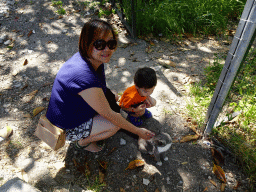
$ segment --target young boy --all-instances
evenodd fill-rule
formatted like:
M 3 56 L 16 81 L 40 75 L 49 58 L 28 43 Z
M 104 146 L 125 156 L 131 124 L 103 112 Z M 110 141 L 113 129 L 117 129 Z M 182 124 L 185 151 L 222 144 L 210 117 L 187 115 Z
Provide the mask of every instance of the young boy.
M 119 104 L 122 109 L 128 113 L 128 117 L 131 123 L 135 125 L 135 126 L 139 126 L 143 123 L 141 117 L 149 118 L 153 116 L 152 115 L 151 112 L 146 109 L 152 107 L 156 105 L 156 100 L 150 96 L 153 92 L 157 83 L 157 81 L 156 72 L 152 69 L 148 67 L 143 67 L 145 68 L 139 68 L 135 74 L 134 79 L 134 85 L 126 89 L 123 94 L 120 100 Z

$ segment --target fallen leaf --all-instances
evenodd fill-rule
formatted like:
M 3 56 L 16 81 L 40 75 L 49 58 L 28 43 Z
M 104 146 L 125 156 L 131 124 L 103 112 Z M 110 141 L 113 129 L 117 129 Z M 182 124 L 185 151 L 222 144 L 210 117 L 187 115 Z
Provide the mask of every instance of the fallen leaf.
M 216 188 L 217 186 L 217 185 L 215 181 L 211 180 L 210 181 Z
M 190 129 L 196 133 L 196 135 L 200 135 L 200 134 L 196 129 L 196 127 L 190 126 L 189 127 Z
M 23 66 L 27 65 L 28 64 L 28 60 L 26 58 L 23 64 Z
M 160 192 L 158 188 L 154 191 L 156 192 Z
M 174 139 L 173 141 L 172 139 L 172 143 L 179 143 L 179 140 L 178 139 Z
M 157 60 L 159 64 L 166 66 L 175 67 L 176 67 L 176 65 L 173 61 L 165 59 L 160 58 L 160 59 Z
M 150 53 L 154 51 L 155 50 L 150 47 L 152 46 L 148 46 L 145 51 L 146 53 Z
M 27 83 L 20 89 L 23 90 L 28 87 L 28 84 Z
M 208 187 L 207 187 L 202 191 L 204 192 L 208 190 Z
M 213 171 L 214 173 L 217 177 L 219 179 L 225 183 L 226 183 L 225 173 L 224 173 L 223 169 L 219 166 L 215 164 L 214 163 Z
M 120 192 L 124 192 L 126 191 L 122 188 L 120 188 Z
M 219 165 L 223 165 L 224 163 L 224 157 L 222 153 L 219 149 L 211 148 L 211 153 L 213 157 L 216 164 Z
M 140 166 L 142 166 L 146 163 L 145 162 L 144 160 L 133 160 L 135 161 L 131 161 L 128 166 L 125 170 L 130 169 L 134 169 Z
M 46 108 L 44 107 L 38 107 L 34 109 L 33 112 L 33 117 L 34 117 Z
M 103 172 L 99 171 L 99 182 L 101 183 L 105 182 L 104 181 L 105 176 Z
M 108 156 L 112 153 L 118 148 L 115 147 L 113 148 L 112 149 L 107 155 Z
M 29 114 L 24 114 L 23 117 L 26 118 L 31 118 L 31 115 Z
M 183 165 L 188 164 L 188 162 L 182 162 L 184 163 L 180 163 Z
M 73 160 L 74 164 L 78 171 L 82 173 L 82 174 L 86 176 L 90 175 L 90 171 L 88 166 L 86 162 L 84 165 L 80 165 L 80 163 L 78 163 L 73 157 Z
M 149 41 L 149 42 L 151 46 L 155 46 L 155 43 L 153 41 Z
M 221 192 L 225 191 L 225 189 L 226 183 L 222 183 L 221 186 Z
M 38 90 L 34 90 L 36 91 L 33 91 L 30 93 L 26 95 L 22 98 L 23 102 L 29 103 L 35 96 L 37 94 Z
M 108 165 L 108 163 L 104 161 L 98 161 L 98 162 L 102 168 L 106 170 Z
M 187 142 L 193 140 L 197 140 L 199 137 L 199 135 L 186 135 L 188 136 L 184 136 L 180 141 L 180 143 Z
M 30 37 L 32 35 L 33 31 L 31 29 L 27 36 Z

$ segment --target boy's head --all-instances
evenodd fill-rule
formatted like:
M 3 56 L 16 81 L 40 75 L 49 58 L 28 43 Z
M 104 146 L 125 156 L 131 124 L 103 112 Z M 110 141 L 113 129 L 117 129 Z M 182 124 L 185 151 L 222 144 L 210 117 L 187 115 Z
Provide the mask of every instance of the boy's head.
M 154 69 L 147 67 L 143 67 L 145 68 L 139 68 L 136 72 L 134 78 L 134 83 L 139 92 L 140 95 L 143 96 L 147 96 L 151 95 L 154 90 L 155 87 L 157 83 L 157 79 L 155 70 L 152 70 Z

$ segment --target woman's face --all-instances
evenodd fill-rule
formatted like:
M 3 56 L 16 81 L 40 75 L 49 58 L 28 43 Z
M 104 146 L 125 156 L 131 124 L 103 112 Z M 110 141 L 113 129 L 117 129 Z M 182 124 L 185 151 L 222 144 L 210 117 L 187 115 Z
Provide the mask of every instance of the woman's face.
M 107 63 L 109 62 L 112 55 L 115 51 L 115 49 L 111 50 L 107 45 L 104 50 L 98 50 L 93 46 L 91 54 L 90 60 L 93 65 L 99 65 L 103 63 Z M 107 43 L 110 40 L 114 39 L 111 31 L 108 31 L 106 35 L 102 34 L 98 39 L 95 40 L 105 40 Z M 95 42 L 94 40 L 93 44 Z

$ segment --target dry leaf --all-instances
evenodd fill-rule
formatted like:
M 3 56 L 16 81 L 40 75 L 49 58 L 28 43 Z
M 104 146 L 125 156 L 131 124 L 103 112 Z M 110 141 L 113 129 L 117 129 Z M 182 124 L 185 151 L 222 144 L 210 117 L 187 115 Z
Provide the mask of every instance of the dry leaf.
M 29 103 L 27 102 L 29 102 L 34 98 L 38 91 L 39 90 L 34 90 L 36 91 L 33 91 L 30 93 L 26 95 L 22 98 L 23 102 Z
M 156 192 L 160 192 L 158 188 L 154 191 Z
M 31 118 L 31 115 L 29 114 L 24 114 L 23 117 L 26 118 Z
M 23 66 L 27 65 L 28 64 L 28 60 L 26 58 L 23 64 Z
M 159 58 L 161 59 L 158 59 L 158 63 L 165 66 L 176 67 L 176 65 L 173 61 L 164 59 Z
M 135 161 L 131 161 L 128 166 L 125 170 L 130 169 L 135 169 L 137 167 L 142 166 L 146 163 L 145 162 L 144 160 L 133 160 Z
M 34 109 L 33 112 L 33 117 L 34 117 L 46 108 L 44 107 L 38 107 Z
M 155 46 L 155 43 L 153 41 L 149 41 L 149 42 L 151 46 Z
M 190 129 L 196 133 L 196 135 L 200 135 L 200 134 L 196 129 L 196 127 L 191 127 L 189 126 Z
M 23 90 L 28 87 L 28 84 L 27 83 L 20 89 Z
M 112 153 L 118 148 L 115 147 L 113 148 L 112 149 L 107 155 L 108 156 Z
M 76 168 L 77 166 L 77 170 L 82 173 L 82 174 L 86 176 L 90 175 L 90 171 L 88 166 L 86 162 L 85 165 L 80 165 L 80 163 L 78 163 L 73 157 L 73 161 Z
M 145 51 L 146 53 L 150 53 L 154 51 L 155 50 L 150 47 L 152 46 L 148 46 Z
M 222 183 L 221 186 L 221 192 L 223 192 L 225 189 L 226 183 Z
M 183 165 L 187 164 L 189 162 L 182 162 L 184 163 L 180 163 Z
M 208 190 L 208 187 L 207 187 L 202 191 L 204 192 Z
M 102 168 L 106 170 L 108 165 L 108 163 L 104 161 L 98 161 L 98 162 Z
M 103 172 L 99 171 L 99 182 L 102 183 L 104 182 L 104 178 L 105 176 Z
M 186 142 L 193 140 L 197 140 L 199 137 L 199 135 L 186 135 L 188 136 L 184 136 L 180 141 L 181 143 Z
M 223 165 L 224 163 L 224 157 L 221 151 L 217 149 L 213 148 L 211 148 L 211 152 L 215 162 L 217 165 Z
M 214 173 L 217 177 L 219 179 L 225 183 L 226 183 L 225 173 L 224 173 L 223 169 L 219 166 L 215 164 L 214 163 L 213 171 Z
M 216 188 L 217 186 L 217 185 L 215 181 L 211 180 L 210 181 Z
M 124 192 L 126 191 L 122 188 L 120 188 L 120 192 Z
M 33 32 L 31 29 L 27 36 L 30 37 Z

